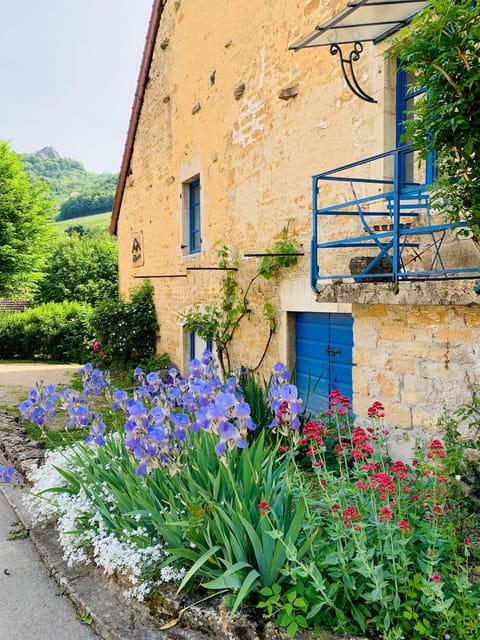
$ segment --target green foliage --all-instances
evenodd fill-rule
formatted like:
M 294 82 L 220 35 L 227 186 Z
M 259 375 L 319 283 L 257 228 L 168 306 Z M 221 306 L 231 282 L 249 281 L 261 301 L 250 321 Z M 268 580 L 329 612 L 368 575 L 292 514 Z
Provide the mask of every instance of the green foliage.
M 294 637 L 300 628 L 307 628 L 310 626 L 306 616 L 309 606 L 309 600 L 304 598 L 306 587 L 302 581 L 298 580 L 295 585 L 291 587 L 283 594 L 281 586 L 277 583 L 270 587 L 265 587 L 258 592 L 262 596 L 267 597 L 267 600 L 259 601 L 258 608 L 264 609 L 264 617 L 269 618 L 275 615 L 275 622 L 281 627 L 286 627 L 288 637 Z M 309 596 L 315 598 L 315 594 L 311 592 L 313 587 L 309 587 L 310 591 Z
M 26 529 L 22 522 L 18 521 L 14 521 L 10 523 L 10 529 L 6 539 L 9 541 L 26 539 L 29 534 L 28 529 Z
M 60 213 L 57 218 L 58 221 L 69 220 L 75 218 L 83 217 L 111 211 L 114 199 L 114 192 L 108 184 L 104 184 L 95 186 L 88 191 L 82 193 L 76 196 L 72 196 L 60 206 Z
M 64 362 L 83 362 L 87 356 L 89 343 L 91 338 L 91 328 L 90 323 L 92 311 L 90 305 L 83 305 L 77 302 L 66 302 L 62 303 L 48 303 L 25 311 L 21 313 L 0 312 L 0 359 L 30 359 L 34 358 Z
M 65 234 L 68 236 L 73 236 L 75 235 L 81 238 L 88 237 L 92 237 L 92 232 L 87 228 L 79 224 L 69 226 L 65 228 Z
M 286 224 L 281 231 L 279 239 L 274 242 L 268 253 L 273 254 L 264 257 L 245 288 L 241 287 L 238 280 L 238 260 L 229 260 L 230 253 L 226 244 L 221 244 L 218 251 L 219 266 L 226 274 L 221 278 L 219 299 L 218 303 L 207 305 L 194 304 L 189 308 L 179 313 L 179 320 L 188 331 L 193 331 L 203 338 L 212 341 L 224 375 L 231 369 L 230 357 L 228 348 L 242 319 L 252 312 L 249 303 L 249 295 L 255 282 L 261 277 L 268 281 L 277 275 L 281 269 L 293 266 L 297 263 L 297 248 L 295 243 L 289 236 L 289 219 Z M 259 368 L 265 356 L 276 328 L 275 308 L 264 295 L 262 314 L 269 328 L 269 333 L 264 350 L 254 370 Z
M 51 247 L 52 238 L 54 234 L 52 220 L 52 206 L 46 195 L 45 188 L 39 181 L 33 182 L 23 167 L 19 155 L 10 150 L 8 142 L 0 141 L 0 296 L 25 296 L 35 284 L 47 255 Z
M 125 301 L 118 298 L 103 301 L 95 309 L 92 321 L 94 336 L 101 344 L 101 348 L 105 354 L 105 365 L 128 369 L 129 364 L 137 364 L 150 360 L 156 353 L 156 333 L 158 326 L 153 298 L 153 288 L 150 282 L 146 281 L 139 287 L 130 292 L 130 301 Z
M 447 0 L 433 0 L 412 22 L 411 26 L 397 38 L 391 55 L 398 56 L 404 69 L 413 73 L 415 88 L 426 88 L 426 93 L 415 105 L 406 123 L 407 140 L 420 150 L 423 159 L 431 152 L 438 152 L 439 173 L 434 185 L 434 196 L 440 209 L 447 212 L 450 219 L 455 222 L 465 220 L 474 236 L 480 237 L 480 166 L 478 155 L 480 140 L 480 74 L 478 63 L 480 48 L 480 4 L 469 0 L 454 2 Z
M 471 402 L 463 404 L 454 411 L 446 412 L 440 423 L 445 433 L 445 442 L 451 464 L 449 471 L 460 480 L 455 486 L 457 499 L 469 509 L 475 508 L 476 514 L 476 524 L 480 525 L 480 388 L 476 387 L 472 391 L 472 398 Z M 468 526 L 469 522 L 467 519 L 464 523 Z M 471 527 L 475 522 L 470 522 Z
M 217 304 L 204 305 L 194 304 L 188 309 L 179 313 L 179 318 L 185 329 L 196 333 L 201 337 L 212 341 L 224 374 L 230 369 L 230 361 L 228 346 L 242 318 L 249 312 L 246 295 L 242 296 L 240 288 L 235 274 L 239 263 L 235 260 L 229 261 L 229 252 L 226 245 L 221 245 L 217 254 L 219 261 L 218 267 L 223 269 L 225 274 L 221 279 L 219 300 Z
M 37 425 L 24 420 L 23 425 L 29 438 L 34 441 L 39 442 L 48 450 L 55 450 L 59 448 L 70 446 L 80 440 L 83 441 L 88 435 L 88 428 L 76 428 L 67 430 L 47 429 L 43 429 Z
M 162 508 L 166 526 L 160 521 L 161 535 L 168 543 L 168 553 L 175 558 L 186 560 L 192 565 L 181 584 L 181 589 L 192 579 L 202 577 L 204 588 L 216 590 L 229 589 L 236 593 L 232 606 L 232 614 L 246 600 L 250 593 L 260 587 L 273 585 L 279 578 L 287 557 L 287 550 L 291 548 L 301 557 L 310 546 L 302 531 L 305 511 L 303 498 L 293 496 L 288 474 L 288 462 L 279 460 L 275 448 L 266 446 L 262 434 L 248 449 L 236 449 L 230 452 L 225 465 L 215 454 L 215 440 L 210 433 L 201 432 L 195 442 L 185 471 L 163 479 L 161 484 L 168 484 L 170 493 L 165 496 L 169 508 Z
M 269 381 L 260 378 L 258 374 L 250 370 L 243 370 L 240 375 L 239 382 L 244 397 L 249 406 L 252 419 L 257 426 L 257 430 L 252 432 L 252 438 L 261 431 L 269 427 L 273 419 L 274 415 L 270 406 L 268 394 L 269 390 Z
M 110 212 L 103 214 L 98 214 L 78 219 L 74 219 L 61 222 L 56 221 L 55 226 L 59 231 L 63 231 L 67 235 L 72 235 L 72 231 L 74 234 L 77 228 L 78 235 L 91 235 L 104 234 L 108 232 L 111 216 Z
M 392 462 L 383 456 L 386 440 L 382 423 L 383 407 L 376 402 L 368 411 L 373 420 L 368 430 L 361 427 L 352 428 L 347 409 L 348 400 L 340 396 L 331 396 L 330 425 L 322 421 L 305 422 L 301 445 L 307 448 L 312 470 L 317 478 L 316 488 L 313 482 L 306 502 L 310 507 L 310 520 L 307 526 L 318 531 L 310 555 L 300 563 L 293 555 L 277 599 L 264 601 L 266 607 L 275 605 L 279 617 L 289 618 L 288 602 L 283 595 L 303 584 L 302 599 L 308 606 L 301 611 L 310 625 L 364 635 L 370 628 L 380 632 L 385 639 L 406 638 L 413 640 L 436 639 L 446 634 L 459 639 L 468 640 L 478 624 L 478 603 L 480 587 L 472 577 L 468 559 L 472 554 L 474 536 L 464 538 L 463 527 L 464 512 L 458 512 L 449 488 L 456 483 L 447 450 L 439 439 L 433 440 L 426 449 L 419 448 L 415 464 L 411 467 L 400 461 Z M 335 455 L 340 459 L 334 470 L 327 465 L 325 439 L 332 427 L 336 435 Z
M 119 433 L 109 434 L 100 448 L 79 445 L 65 455 L 65 466 L 58 470 L 66 483 L 50 488 L 50 496 L 63 491 L 74 496 L 82 490 L 91 504 L 76 516 L 74 535 L 83 535 L 86 545 L 94 540 L 96 527 L 104 538 L 112 533 L 118 540 L 134 540 L 139 550 L 159 541 L 165 553 L 162 566 L 153 566 L 149 575 L 155 581 L 163 568 L 184 570 L 178 590 L 202 588 L 223 594 L 232 614 L 240 607 L 253 602 L 292 637 L 302 628 L 328 629 L 388 640 L 435 640 L 446 637 L 470 640 L 478 627 L 479 584 L 471 574 L 479 560 L 478 526 L 464 529 L 472 514 L 464 504 L 459 512 L 452 488 L 458 463 L 456 433 L 446 447 L 438 438 L 418 450 L 414 465 L 385 458 L 388 437 L 383 424 L 384 407 L 376 401 L 368 410 L 369 424 L 353 427 L 349 400 L 336 391 L 331 393 L 327 424 L 323 417 L 305 422 L 302 430 L 292 427 L 287 400 L 281 402 L 275 417 L 281 417 L 275 438 L 265 437 L 272 432 L 262 429 L 249 447 L 232 445 L 218 455 L 218 435 L 226 424 L 199 426 L 206 416 L 196 403 L 201 397 L 213 414 L 240 397 L 233 378 L 226 385 L 210 386 L 208 380 L 219 380 L 215 370 L 209 378 L 192 375 L 193 386 L 172 374 L 166 382 L 142 379 L 142 391 L 131 395 L 113 392 L 117 408 L 122 405 L 128 416 L 125 428 L 130 454 Z M 466 419 L 473 430 L 479 425 L 477 399 L 460 410 L 459 419 Z M 280 398 L 295 398 L 294 387 L 277 379 L 271 391 Z M 334 434 L 337 465 L 327 466 L 325 439 Z M 307 471 L 296 464 L 299 447 L 312 463 Z M 155 443 L 163 437 L 171 449 L 155 450 Z M 150 448 L 148 466 L 137 465 Z M 107 398 L 112 398 L 112 389 L 101 384 Z M 143 440 L 142 429 L 153 437 Z M 243 399 L 238 408 L 245 415 Z M 92 371 L 90 379 L 99 381 Z
M 85 302 L 95 305 L 105 298 L 116 298 L 118 294 L 118 272 L 117 261 L 118 249 L 116 241 L 106 236 L 98 236 L 92 237 L 73 234 L 59 242 L 55 248 L 45 267 L 43 276 L 39 283 L 35 299 L 39 302 L 61 302 L 65 300 Z
M 60 211 L 57 220 L 65 220 L 73 218 L 87 216 L 111 210 L 118 178 L 118 174 L 87 172 L 80 162 L 66 158 L 42 158 L 35 154 L 30 154 L 22 156 L 22 161 L 26 169 L 35 179 L 40 180 L 48 185 L 56 206 Z
M 289 227 L 292 219 L 287 219 L 285 226 L 283 227 L 279 238 L 272 245 L 268 251 L 269 255 L 264 256 L 261 261 L 259 266 L 258 271 L 266 280 L 270 279 L 282 268 L 287 268 L 296 265 L 298 260 L 297 256 L 298 248 L 296 244 L 289 236 Z

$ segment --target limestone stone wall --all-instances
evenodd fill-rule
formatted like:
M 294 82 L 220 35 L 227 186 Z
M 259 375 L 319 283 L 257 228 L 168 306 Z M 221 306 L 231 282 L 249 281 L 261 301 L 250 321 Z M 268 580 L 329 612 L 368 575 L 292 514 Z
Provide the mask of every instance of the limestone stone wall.
M 238 278 L 242 286 L 247 284 L 259 260 L 242 258 L 245 253 L 260 253 L 269 248 L 288 218 L 300 249 L 306 252 L 296 267 L 284 273 L 283 279 L 304 280 L 309 303 L 315 297 L 309 286 L 309 247 L 311 232 L 311 175 L 385 148 L 384 96 L 390 96 L 394 73 L 381 55 L 381 49 L 367 43 L 358 74 L 368 91 L 379 97 L 379 105 L 366 104 L 353 96 L 344 83 L 337 58 L 332 57 L 326 47 L 294 52 L 287 47 L 343 7 L 343 2 L 252 0 L 172 1 L 167 0 L 156 42 L 118 224 L 121 290 L 125 293 L 147 276 L 152 276 L 161 329 L 158 350 L 167 351 L 178 364 L 185 360 L 184 343 L 176 312 L 191 303 L 214 301 L 220 276 L 219 271 L 196 271 L 189 268 L 217 265 L 217 241 L 225 242 L 238 260 Z M 278 281 L 261 282 L 251 296 L 252 312 L 238 330 L 233 348 L 233 359 L 255 363 L 269 333 L 260 315 L 264 293 L 278 310 L 278 330 L 271 345 L 265 366 L 271 366 L 286 349 Z M 195 176 L 201 177 L 202 252 L 193 256 L 185 255 L 183 222 L 184 216 L 185 182 Z
M 391 426 L 419 435 L 426 430 L 435 431 L 444 405 L 451 409 L 471 399 L 471 387 L 480 381 L 480 306 L 370 305 L 353 304 L 354 326 L 354 359 L 353 380 L 355 413 L 360 416 L 365 416 L 369 405 L 377 399 L 384 403 L 386 410 L 386 422 Z

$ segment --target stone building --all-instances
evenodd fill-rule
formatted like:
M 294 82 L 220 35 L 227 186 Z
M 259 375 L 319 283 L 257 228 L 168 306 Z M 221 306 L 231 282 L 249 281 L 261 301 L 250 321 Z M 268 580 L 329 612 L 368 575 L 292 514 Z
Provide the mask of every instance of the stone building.
M 480 381 L 480 297 L 477 293 L 479 254 L 471 239 L 461 239 L 430 206 L 426 186 L 431 166 L 419 165 L 409 148 L 399 149 L 403 112 L 414 97 L 408 94 L 408 78 L 385 53 L 390 45 L 387 35 L 427 3 L 392 2 L 379 9 L 360 1 L 354 11 L 342 1 L 212 0 L 154 0 L 111 223 L 120 245 L 120 287 L 124 294 L 148 277 L 154 286 L 159 323 L 158 350 L 167 352 L 182 367 L 205 343 L 182 326 L 178 313 L 193 304 L 216 304 L 226 271 L 219 268 L 218 249 L 227 248 L 231 270 L 244 292 L 265 254 L 272 254 L 286 224 L 298 254 L 297 262 L 269 280 L 258 277 L 249 291 L 249 312 L 240 323 L 229 346 L 232 363 L 255 368 L 269 339 L 269 327 L 261 311 L 266 298 L 274 310 L 275 329 L 260 370 L 267 374 L 278 359 L 295 368 L 300 390 L 314 410 L 324 406 L 329 390 L 335 387 L 352 396 L 355 414 L 362 417 L 374 398 L 385 403 L 387 422 L 404 432 L 434 428 L 444 402 L 451 407 L 469 399 L 472 385 Z

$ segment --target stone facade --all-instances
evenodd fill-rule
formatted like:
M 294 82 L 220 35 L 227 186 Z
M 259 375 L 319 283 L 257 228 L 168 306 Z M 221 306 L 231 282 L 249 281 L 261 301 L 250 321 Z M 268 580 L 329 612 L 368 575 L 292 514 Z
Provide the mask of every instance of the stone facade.
M 295 366 L 294 316 L 300 311 L 353 313 L 354 323 L 353 399 L 355 412 L 360 415 L 374 398 L 385 402 L 390 423 L 404 429 L 434 428 L 443 400 L 452 405 L 469 398 L 469 385 L 479 381 L 480 307 L 474 295 L 450 300 L 448 283 L 441 285 L 440 297 L 422 296 L 411 287 L 395 299 L 383 299 L 384 284 L 371 284 L 370 294 L 360 300 L 353 284 L 342 290 L 326 286 L 317 293 L 310 287 L 311 175 L 394 147 L 395 64 L 382 56 L 388 45 L 367 43 L 356 74 L 377 105 L 358 100 L 346 87 L 337 59 L 324 47 L 294 52 L 287 47 L 344 7 L 344 1 L 279 3 L 272 0 L 212 0 L 207 6 L 199 0 L 167 0 L 164 4 L 149 69 L 116 225 L 120 248 L 120 286 L 124 294 L 147 277 L 154 284 L 160 331 L 157 350 L 168 352 L 175 363 L 184 367 L 189 358 L 188 341 L 177 314 L 190 304 L 215 302 L 222 272 L 216 270 L 218 243 L 225 243 L 238 262 L 237 280 L 245 288 L 258 265 L 258 259 L 243 256 L 265 252 L 277 238 L 287 219 L 302 256 L 279 278 L 259 283 L 250 296 L 251 312 L 236 332 L 231 351 L 234 362 L 254 367 L 265 345 L 269 330 L 261 314 L 262 298 L 267 295 L 277 311 L 277 328 L 263 365 L 266 373 L 278 359 Z M 201 185 L 201 252 L 189 254 L 185 247 L 188 183 L 198 177 Z M 327 267 L 338 259 L 333 251 L 326 257 Z M 335 226 L 324 229 L 326 239 L 334 232 Z

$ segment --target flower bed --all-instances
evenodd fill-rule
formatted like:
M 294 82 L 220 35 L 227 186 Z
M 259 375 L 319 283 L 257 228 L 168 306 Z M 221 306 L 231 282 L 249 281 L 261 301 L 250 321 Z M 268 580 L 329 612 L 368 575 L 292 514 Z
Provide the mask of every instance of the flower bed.
M 23 418 L 44 423 L 61 409 L 68 415 L 67 428 L 88 427 L 87 441 L 49 455 L 46 464 L 32 476 L 34 497 L 27 498 L 32 510 L 40 518 L 56 520 L 66 557 L 72 562 L 94 562 L 108 573 L 129 581 L 128 595 L 138 599 L 151 598 L 173 579 L 179 591 L 221 596 L 231 616 L 240 609 L 254 609 L 266 620 L 272 619 L 292 637 L 302 628 L 327 629 L 388 639 L 472 638 L 479 624 L 479 585 L 472 572 L 478 562 L 478 514 L 461 515 L 452 493 L 456 473 L 450 452 L 438 437 L 418 451 L 413 464 L 389 460 L 385 453 L 388 436 L 382 425 L 384 407 L 376 401 L 369 410 L 369 426 L 353 424 L 349 399 L 334 390 L 326 415 L 306 418 L 288 371 L 278 363 L 264 395 L 270 407 L 266 424 L 256 426 L 241 387 L 241 373 L 222 381 L 210 353 L 193 362 L 186 380 L 172 368 L 167 379 L 137 370 L 133 394 L 111 387 L 108 376 L 88 365 L 83 368 L 83 391 L 40 389 L 20 406 Z M 112 409 L 99 413 L 91 399 L 103 395 Z

